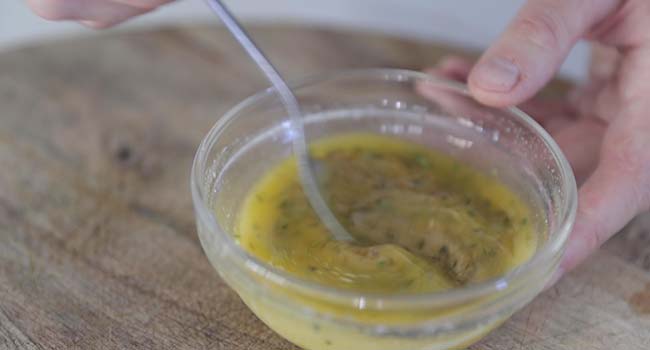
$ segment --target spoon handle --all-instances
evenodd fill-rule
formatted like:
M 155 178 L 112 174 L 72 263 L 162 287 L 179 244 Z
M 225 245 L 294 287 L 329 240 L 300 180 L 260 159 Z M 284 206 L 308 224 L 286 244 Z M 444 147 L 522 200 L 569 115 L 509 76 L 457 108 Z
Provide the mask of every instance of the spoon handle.
M 293 150 L 297 163 L 299 176 L 307 198 L 318 216 L 326 227 L 337 240 L 352 240 L 352 238 L 334 215 L 320 193 L 309 156 L 305 136 L 304 126 L 300 109 L 296 98 L 288 85 L 275 68 L 257 46 L 236 19 L 220 0 L 206 0 L 209 7 L 214 11 L 234 37 L 240 44 L 273 86 L 281 99 L 284 106 L 287 111 L 295 133 L 292 138 Z
M 275 68 L 252 40 L 241 24 L 236 19 L 220 0 L 206 0 L 211 9 L 215 12 L 229 31 L 256 64 L 277 91 L 285 104 L 291 107 L 293 111 L 298 111 L 298 106 L 297 101 L 287 84 Z

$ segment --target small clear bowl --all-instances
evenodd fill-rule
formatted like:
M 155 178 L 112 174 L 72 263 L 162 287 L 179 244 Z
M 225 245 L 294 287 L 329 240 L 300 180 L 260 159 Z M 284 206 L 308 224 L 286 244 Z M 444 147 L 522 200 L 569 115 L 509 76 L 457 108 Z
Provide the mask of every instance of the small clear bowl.
M 538 124 L 518 109 L 494 109 L 480 105 L 470 98 L 466 88 L 461 84 L 412 71 L 389 69 L 364 69 L 339 72 L 306 80 L 292 86 L 304 111 L 306 133 L 309 140 L 345 133 L 360 132 L 388 135 L 428 146 L 452 156 L 498 179 L 518 194 L 536 210 L 532 222 L 539 240 L 533 258 L 504 275 L 491 280 L 450 290 L 421 294 L 370 294 L 335 289 L 298 278 L 265 263 L 241 248 L 233 237 L 239 209 L 252 186 L 269 170 L 291 154 L 292 129 L 280 101 L 272 90 L 266 90 L 244 100 L 219 119 L 200 145 L 192 167 L 191 186 L 200 240 L 208 258 L 220 275 L 262 321 L 286 339 L 308 350 L 366 350 L 458 349 L 477 341 L 521 308 L 540 292 L 552 277 L 562 255 L 575 217 L 577 193 L 575 179 L 568 163 L 555 142 Z

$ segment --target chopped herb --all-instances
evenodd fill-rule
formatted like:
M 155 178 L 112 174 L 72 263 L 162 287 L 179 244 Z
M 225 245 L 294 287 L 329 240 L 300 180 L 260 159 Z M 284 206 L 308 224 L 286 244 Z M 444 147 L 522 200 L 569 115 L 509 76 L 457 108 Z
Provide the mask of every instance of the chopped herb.
M 440 248 L 439 249 L 439 254 L 443 256 L 447 256 L 449 254 L 448 247 L 445 245 L 444 245 Z
M 388 261 L 382 260 L 381 260 L 377 262 L 377 266 L 378 268 L 382 268 L 386 266 L 387 262 Z
M 422 239 L 418 241 L 417 246 L 418 250 L 422 250 L 423 249 L 425 244 L 425 240 L 423 239 Z
M 431 164 L 429 160 L 426 156 L 419 154 L 415 156 L 415 160 L 417 164 L 421 167 L 425 168 L 429 168 L 431 165 Z
M 233 234 L 234 238 L 239 240 L 241 237 L 239 234 L 234 234 L 234 236 Z
M 525 217 L 521 220 L 521 224 L 523 225 L 527 225 L 528 223 L 528 219 L 529 218 Z
M 385 233 L 386 239 L 389 241 L 393 241 L 395 237 L 394 233 L 393 233 L 389 231 Z
M 412 279 L 408 279 L 410 280 L 406 280 L 403 285 L 405 286 L 403 287 L 410 287 L 414 282 L 414 280 Z
M 495 255 L 495 251 L 492 249 L 485 247 L 483 249 L 483 254 L 486 256 L 493 256 Z
M 318 270 L 317 267 L 313 266 L 310 266 L 308 267 L 311 272 L 316 272 Z
M 282 209 L 287 209 L 290 205 L 290 201 L 287 199 L 285 199 L 280 202 L 279 207 Z
M 369 240 L 368 236 L 360 234 L 357 234 L 356 237 L 358 241 L 363 242 L 368 242 Z
M 371 151 L 367 151 L 363 152 L 363 157 L 368 160 L 375 160 L 382 159 L 383 157 L 383 156 L 375 152 Z
M 471 217 L 475 217 L 476 215 L 475 211 L 473 209 L 469 209 L 471 210 L 468 210 L 468 215 Z
M 329 346 L 333 344 L 332 343 L 331 341 L 326 339 L 325 341 L 325 345 Z
M 310 245 L 310 248 L 321 248 L 327 243 L 322 241 L 318 241 L 313 243 Z
M 391 207 L 390 203 L 387 199 L 383 198 L 379 200 L 378 205 L 379 207 L 383 209 L 387 209 Z
M 264 199 L 262 195 L 258 194 L 256 194 L 255 197 L 257 200 L 257 201 L 262 202 L 264 201 Z
M 317 332 L 320 331 L 320 325 L 316 323 L 315 322 L 312 326 L 313 330 Z

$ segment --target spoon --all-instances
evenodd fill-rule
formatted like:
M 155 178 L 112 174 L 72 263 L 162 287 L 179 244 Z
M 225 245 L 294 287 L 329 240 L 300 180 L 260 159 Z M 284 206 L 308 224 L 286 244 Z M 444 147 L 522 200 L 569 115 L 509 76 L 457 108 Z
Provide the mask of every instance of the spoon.
M 338 241 L 350 241 L 354 239 L 341 224 L 330 209 L 323 197 L 318 186 L 317 175 L 324 171 L 314 171 L 315 167 L 322 170 L 323 165 L 319 162 L 310 158 L 307 146 L 302 116 L 298 101 L 286 82 L 257 46 L 224 4 L 219 0 L 206 0 L 208 5 L 222 21 L 225 26 L 263 73 L 275 89 L 283 104 L 289 116 L 294 133 L 292 140 L 293 152 L 296 159 L 299 177 L 303 189 L 310 204 L 324 225 Z

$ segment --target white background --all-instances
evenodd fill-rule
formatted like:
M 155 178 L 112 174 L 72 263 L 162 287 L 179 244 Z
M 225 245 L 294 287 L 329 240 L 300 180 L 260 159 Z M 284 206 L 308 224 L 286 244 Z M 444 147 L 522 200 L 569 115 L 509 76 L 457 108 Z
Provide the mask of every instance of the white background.
M 362 29 L 427 40 L 445 41 L 471 48 L 484 48 L 497 37 L 521 5 L 523 0 L 317 0 L 225 0 L 235 13 L 247 22 L 294 22 L 312 25 Z M 22 0 L 0 0 L 0 50 L 6 50 L 23 45 L 70 36 L 87 35 L 96 33 L 73 23 L 54 23 L 43 20 L 32 14 Z M 202 0 L 182 0 L 130 22 L 117 30 L 128 30 L 165 23 L 219 23 L 207 10 Z M 561 70 L 562 75 L 577 79 L 584 77 L 587 49 L 581 44 L 571 55 Z

